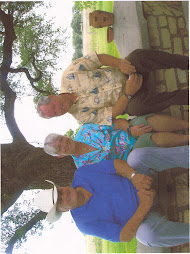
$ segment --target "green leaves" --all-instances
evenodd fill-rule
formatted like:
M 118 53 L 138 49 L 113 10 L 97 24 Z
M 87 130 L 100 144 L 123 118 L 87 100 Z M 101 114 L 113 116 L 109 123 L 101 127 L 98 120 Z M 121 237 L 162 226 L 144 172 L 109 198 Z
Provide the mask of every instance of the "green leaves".
M 44 91 L 48 91 L 55 93 L 56 91 L 54 87 L 52 77 L 56 71 L 60 68 L 58 64 L 58 60 L 62 52 L 66 52 L 67 43 L 68 37 L 66 29 L 56 28 L 54 24 L 54 20 L 46 17 L 46 9 L 50 6 L 43 1 L 39 2 L 5 2 L 1 5 L 1 9 L 6 13 L 10 13 L 13 17 L 14 27 L 17 38 L 14 42 L 13 47 L 13 59 L 11 67 L 15 69 L 22 67 L 26 68 L 29 72 L 31 77 L 35 78 L 39 76 L 39 71 L 42 71 L 42 77 L 39 82 L 33 83 L 33 88 L 31 89 L 31 81 L 25 79 L 26 75 L 23 73 L 19 75 L 18 73 L 13 73 L 8 76 L 8 81 L 14 89 L 18 96 L 23 96 L 25 91 L 25 96 L 30 90 L 30 95 L 36 95 L 40 96 L 38 91 L 34 89 L 36 87 Z M 1 53 L 2 55 L 2 48 L 4 40 L 4 36 L 1 36 L 0 43 Z M 5 31 L 1 23 L 0 31 Z M 35 59 L 35 69 L 33 62 L 34 57 Z M 26 81 L 23 82 L 23 77 Z
M 81 24 L 82 20 L 82 16 L 80 12 L 76 10 L 76 6 L 73 6 L 72 13 L 73 11 L 73 17 L 72 19 L 71 26 L 73 30 L 73 36 L 72 41 L 73 47 L 75 50 L 74 54 L 73 55 L 72 61 L 83 56 L 82 51 L 83 44 L 82 39 L 82 29 Z
M 98 1 L 75 1 L 75 3 L 76 9 L 82 12 L 83 9 L 91 8 L 95 7 L 95 6 L 97 2 Z

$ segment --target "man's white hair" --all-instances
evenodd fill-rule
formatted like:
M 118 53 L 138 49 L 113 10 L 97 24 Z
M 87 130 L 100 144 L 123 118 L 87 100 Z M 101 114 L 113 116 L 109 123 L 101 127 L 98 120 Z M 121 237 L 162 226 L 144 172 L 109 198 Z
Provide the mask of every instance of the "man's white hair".
M 40 98 L 39 99 L 37 103 L 37 106 L 36 106 L 38 114 L 42 117 L 45 118 L 51 118 L 49 117 L 44 116 L 40 108 L 40 106 L 45 105 L 47 105 L 51 100 L 48 96 L 44 96 Z
M 54 156 L 59 156 L 59 154 L 58 154 L 56 149 L 54 145 L 55 145 L 55 142 L 58 137 L 63 136 L 55 133 L 52 133 L 50 134 L 45 138 L 44 145 L 44 151 L 48 154 Z

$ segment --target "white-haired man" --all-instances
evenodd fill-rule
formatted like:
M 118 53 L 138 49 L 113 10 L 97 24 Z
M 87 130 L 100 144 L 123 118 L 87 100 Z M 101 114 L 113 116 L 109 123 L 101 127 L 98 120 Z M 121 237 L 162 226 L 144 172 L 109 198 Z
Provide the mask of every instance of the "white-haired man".
M 147 79 L 150 72 L 156 69 L 178 68 L 183 69 L 188 69 L 189 63 L 188 57 L 179 55 L 174 55 L 164 52 L 153 50 L 136 50 L 124 59 L 120 59 L 104 54 L 97 54 L 94 52 L 84 57 L 75 60 L 63 73 L 61 83 L 61 94 L 48 96 L 44 101 L 40 99 L 36 109 L 42 117 L 48 118 L 61 115 L 68 112 L 74 116 L 80 123 L 94 123 L 104 125 L 111 125 L 116 116 L 126 113 L 130 115 L 136 116 L 159 112 L 172 105 L 183 105 L 189 103 L 189 99 L 188 90 L 178 90 L 170 92 L 156 93 L 149 89 Z M 136 73 L 142 74 L 143 78 L 138 76 Z M 106 68 L 100 68 L 103 66 L 111 66 Z M 129 75 L 131 76 L 131 80 L 127 80 Z

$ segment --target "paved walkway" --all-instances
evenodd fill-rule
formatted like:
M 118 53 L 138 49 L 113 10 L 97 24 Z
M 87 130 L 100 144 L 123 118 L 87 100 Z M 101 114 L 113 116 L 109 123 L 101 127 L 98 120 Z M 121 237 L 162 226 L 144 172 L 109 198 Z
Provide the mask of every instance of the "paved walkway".
M 188 2 L 183 3 L 183 7 L 181 1 L 145 1 L 141 2 L 133 2 L 114 2 L 114 40 L 122 58 L 129 54 L 126 44 L 129 48 L 130 52 L 137 48 L 150 48 L 183 55 L 188 55 L 189 50 L 188 31 L 184 14 L 188 9 Z M 159 196 L 160 206 L 164 214 L 172 221 L 189 222 L 189 175 L 187 171 L 182 168 L 177 168 L 173 171 L 169 170 L 158 175 Z M 158 70 L 151 73 L 151 79 L 156 85 L 156 89 L 158 92 L 167 91 L 172 91 L 178 89 L 184 89 L 188 87 L 188 71 L 173 69 L 167 70 Z M 189 106 L 173 106 L 162 112 L 182 119 L 188 120 L 189 116 Z M 140 246 L 140 252 L 173 252 L 177 253 L 182 252 L 189 252 L 189 244 L 174 247 L 169 250 L 164 248 L 160 249 L 158 248 L 154 249 L 143 246 Z M 118 30 L 118 21 L 121 25 Z M 126 17 L 131 17 L 130 22 Z M 187 8 L 183 9 L 185 3 Z M 141 34 L 141 38 L 139 41 L 139 34 Z M 125 24 L 125 19 L 129 23 Z M 129 29 L 126 33 L 124 29 Z M 136 18 L 138 15 L 138 21 Z
M 165 51 L 171 53 L 184 55 L 188 55 L 189 50 L 188 31 L 186 25 L 182 6 L 182 2 L 147 2 L 142 3 L 144 16 L 147 21 L 148 30 L 150 46 L 151 48 Z M 173 221 L 189 222 L 189 175 L 187 171 L 181 168 L 176 168 L 175 171 L 169 171 L 159 175 L 158 179 L 159 185 L 160 205 L 167 217 Z M 188 88 L 188 71 L 173 69 L 168 70 L 161 70 L 154 72 L 154 80 L 156 84 L 158 92 L 165 91 L 172 91 L 172 90 Z M 188 120 L 189 116 L 189 106 L 173 106 L 163 112 L 182 119 Z M 180 246 L 171 248 L 171 252 L 189 252 L 189 246 L 187 245 Z
M 123 58 L 125 57 L 134 50 L 139 48 L 143 48 L 142 44 L 142 40 L 141 31 L 137 14 L 136 3 L 135 1 L 114 1 L 113 11 L 114 15 L 114 22 L 113 26 L 114 34 L 114 41 L 122 59 Z

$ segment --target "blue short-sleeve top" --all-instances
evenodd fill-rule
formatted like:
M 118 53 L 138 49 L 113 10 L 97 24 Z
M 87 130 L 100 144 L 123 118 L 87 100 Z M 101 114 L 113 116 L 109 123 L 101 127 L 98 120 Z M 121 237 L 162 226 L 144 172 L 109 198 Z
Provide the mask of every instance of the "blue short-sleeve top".
M 110 241 L 119 242 L 120 232 L 129 219 L 133 216 L 139 204 L 139 200 L 136 189 L 130 180 L 124 177 L 117 175 L 114 166 L 114 160 L 108 160 L 106 161 L 101 161 L 100 163 L 84 166 L 76 170 L 72 184 L 72 188 L 80 187 L 84 188 L 93 194 L 87 202 L 87 203 L 80 207 L 72 210 L 71 211 L 72 216 L 76 224 L 80 231 L 86 234 L 93 235 Z

